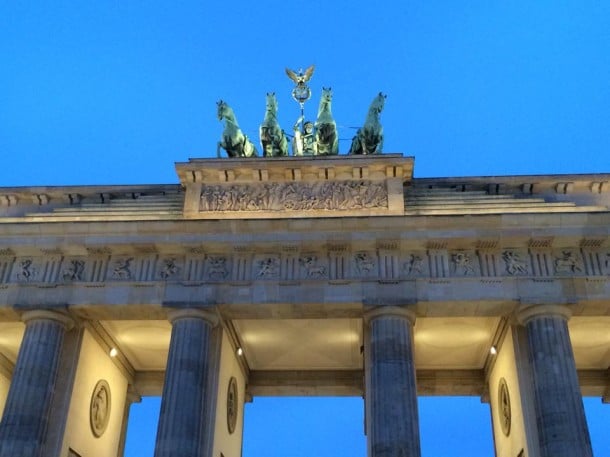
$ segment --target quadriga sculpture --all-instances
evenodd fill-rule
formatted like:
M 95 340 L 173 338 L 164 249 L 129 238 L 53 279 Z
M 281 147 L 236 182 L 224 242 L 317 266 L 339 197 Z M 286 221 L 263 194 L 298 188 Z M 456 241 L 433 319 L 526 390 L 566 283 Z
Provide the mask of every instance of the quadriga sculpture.
M 315 125 L 315 134 L 317 149 L 316 155 L 338 155 L 338 137 L 336 124 L 332 116 L 331 110 L 332 96 L 332 88 L 323 88 L 318 112 L 318 116 Z
M 380 92 L 373 100 L 371 104 L 363 127 L 358 130 L 356 136 L 353 138 L 349 154 L 358 154 L 362 155 L 373 154 L 381 154 L 383 145 L 383 128 L 380 122 L 379 116 L 384 106 L 386 96 Z
M 254 145 L 240 129 L 233 111 L 226 102 L 220 100 L 217 104 L 217 114 L 220 121 L 225 120 L 224 129 L 220 141 L 217 146 L 217 157 L 220 157 L 220 149 L 224 149 L 229 157 L 257 157 L 258 153 Z
M 264 157 L 283 156 L 288 156 L 288 141 L 277 120 L 277 115 L 278 103 L 274 92 L 266 94 L 266 110 L 264 119 L 259 129 L 260 140 Z

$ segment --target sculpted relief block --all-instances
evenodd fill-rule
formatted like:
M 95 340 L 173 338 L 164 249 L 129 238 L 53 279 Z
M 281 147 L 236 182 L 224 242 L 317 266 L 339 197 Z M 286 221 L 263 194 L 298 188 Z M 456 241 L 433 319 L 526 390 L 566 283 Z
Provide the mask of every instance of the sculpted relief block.
M 504 264 L 505 273 L 511 276 L 522 275 L 528 275 L 529 271 L 528 262 L 528 257 L 525 253 L 515 250 L 509 249 L 502 252 L 502 257 Z
M 230 185 L 203 186 L 201 191 L 199 211 L 229 211 L 233 212 L 246 211 L 309 211 L 316 210 L 339 211 L 350 210 L 388 208 L 388 193 L 385 184 L 368 181 L 347 181 L 343 182 L 295 183 L 281 183 Z
M 554 262 L 555 272 L 558 274 L 578 274 L 583 273 L 584 269 L 582 258 L 576 250 L 568 249 L 564 249 L 554 255 Z
M 299 263 L 303 271 L 303 275 L 304 279 L 323 279 L 328 277 L 328 268 L 326 265 L 324 260 L 318 258 L 317 254 L 308 254 L 299 258 Z
M 406 275 L 410 277 L 415 277 L 424 275 L 427 267 L 425 265 L 426 259 L 424 253 L 411 253 L 406 255 L 406 260 L 403 264 L 403 270 Z
M 477 275 L 478 269 L 478 263 L 476 255 L 474 253 L 466 251 L 459 251 L 451 253 L 452 273 L 455 276 L 473 276 Z

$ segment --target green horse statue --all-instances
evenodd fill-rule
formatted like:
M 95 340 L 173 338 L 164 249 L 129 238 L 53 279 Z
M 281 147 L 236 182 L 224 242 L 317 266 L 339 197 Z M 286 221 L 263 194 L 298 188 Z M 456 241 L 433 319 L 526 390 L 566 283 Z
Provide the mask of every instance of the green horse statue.
M 358 130 L 356 136 L 353 138 L 349 154 L 367 155 L 370 154 L 381 154 L 383 145 L 383 128 L 379 120 L 379 116 L 384 107 L 386 96 L 380 92 L 373 100 L 371 104 L 363 127 Z
M 220 100 L 217 104 L 217 115 L 220 121 L 225 120 L 224 130 L 221 137 L 221 141 L 217 145 L 217 157 L 220 157 L 220 151 L 222 147 L 227 153 L 228 157 L 257 157 L 258 153 L 254 145 L 241 130 L 238 125 L 237 120 L 232 110 L 226 102 Z
M 322 95 L 319 106 L 318 115 L 315 125 L 315 136 L 317 148 L 317 155 L 338 155 L 338 136 L 336 124 L 332 116 L 331 110 L 332 96 L 332 88 L 323 88 Z
M 288 156 L 288 141 L 283 131 L 280 127 L 277 116 L 278 103 L 274 92 L 266 94 L 266 110 L 264 119 L 259 129 L 260 140 L 262 147 L 264 157 Z

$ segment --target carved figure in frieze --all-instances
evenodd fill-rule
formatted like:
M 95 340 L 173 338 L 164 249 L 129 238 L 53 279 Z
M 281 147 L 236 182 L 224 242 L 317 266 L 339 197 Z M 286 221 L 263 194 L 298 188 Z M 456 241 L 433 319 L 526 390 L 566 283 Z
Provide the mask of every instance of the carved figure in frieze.
M 288 156 L 288 141 L 284 132 L 280 127 L 277 117 L 278 102 L 274 92 L 266 94 L 266 110 L 264 119 L 259 129 L 259 133 L 264 157 Z
M 177 264 L 175 258 L 167 258 L 162 260 L 161 264 L 161 268 L 159 272 L 159 276 L 164 280 L 166 280 L 178 274 L 180 268 Z
M 558 273 L 573 273 L 582 272 L 582 267 L 580 261 L 574 252 L 568 250 L 564 250 L 559 258 L 556 258 L 554 262 L 555 266 L 555 271 Z
M 62 274 L 62 278 L 66 281 L 83 281 L 83 276 L 85 264 L 84 260 L 72 259 L 68 261 L 67 267 L 63 270 Z
M 474 275 L 475 272 L 472 264 L 470 254 L 463 252 L 459 252 L 452 255 L 452 259 L 454 271 L 455 274 L 470 275 Z
M 510 275 L 524 275 L 528 273 L 528 267 L 526 261 L 523 260 L 519 254 L 511 250 L 507 250 L 502 253 L 502 258 L 505 262 L 506 272 Z
M 421 274 L 423 267 L 423 259 L 421 256 L 414 254 L 410 254 L 407 260 L 403 265 L 406 275 L 412 275 Z
M 314 279 L 325 278 L 327 275 L 327 268 L 323 265 L 319 265 L 318 262 L 317 256 L 313 255 L 308 255 L 300 258 L 298 263 L 302 266 L 306 273 L 306 277 L 310 279 Z
M 221 148 L 224 149 L 229 157 L 257 157 L 258 153 L 254 145 L 242 131 L 239 126 L 233 111 L 226 102 L 220 100 L 217 104 L 217 113 L 218 119 L 225 122 L 224 130 L 221 137 L 221 141 L 217 145 L 217 157 L 220 157 Z
M 355 260 L 357 272 L 361 275 L 367 275 L 373 272 L 375 267 L 375 263 L 372 257 L 368 253 L 364 252 L 360 252 L 355 255 Z
M 386 96 L 380 92 L 373 100 L 369 108 L 363 128 L 358 129 L 356 136 L 353 138 L 349 154 L 367 155 L 368 154 L 381 154 L 383 146 L 383 128 L 380 122 L 379 117 L 384 107 Z
M 37 269 L 33 265 L 33 261 L 30 259 L 25 259 L 20 262 L 20 270 L 17 275 L 17 279 L 21 281 L 31 281 L 35 279 L 37 275 Z
M 112 277 L 116 279 L 132 279 L 132 273 L 130 269 L 131 267 L 131 262 L 135 259 L 131 258 L 118 259 L 114 264 L 115 266 L 113 270 Z
M 223 256 L 209 256 L 207 259 L 208 268 L 207 273 L 208 278 L 212 280 L 221 280 L 225 279 L 228 275 L 227 258 Z
M 261 278 L 277 278 L 279 275 L 279 262 L 278 258 L 274 257 L 268 257 L 263 259 L 258 260 L 256 264 L 258 268 L 257 276 Z
M 337 155 L 339 141 L 336 123 L 332 115 L 331 109 L 332 99 L 332 88 L 323 88 L 317 118 L 315 123 L 316 155 Z

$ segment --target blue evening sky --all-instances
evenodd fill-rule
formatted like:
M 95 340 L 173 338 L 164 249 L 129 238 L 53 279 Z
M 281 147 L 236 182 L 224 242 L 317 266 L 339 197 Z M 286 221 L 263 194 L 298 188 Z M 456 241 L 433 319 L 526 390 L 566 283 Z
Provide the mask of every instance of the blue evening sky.
M 276 91 L 280 106 L 279 121 L 288 132 L 300 113 L 290 94 L 292 84 L 283 69 L 317 65 L 310 84 L 314 95 L 306 106 L 306 117 L 314 119 L 322 85 L 334 90 L 333 113 L 340 128 L 341 152 L 346 153 L 355 127 L 361 125 L 372 97 L 381 90 L 388 95 L 382 118 L 386 136 L 385 151 L 415 156 L 415 177 L 482 175 L 587 173 L 610 172 L 610 1 L 492 1 L 349 1 L 345 0 L 194 2 L 118 1 L 0 1 L 0 186 L 99 184 L 177 183 L 173 162 L 214 155 L 222 127 L 216 116 L 216 101 L 222 98 L 232 106 L 243 130 L 255 140 L 264 114 L 265 92 Z M 304 411 L 298 403 L 258 398 L 247 407 L 245 456 L 365 456 L 361 399 L 324 404 L 313 398 Z M 455 455 L 493 455 L 487 407 L 474 398 L 447 411 L 425 398 L 421 410 L 424 457 Z M 603 441 L 602 425 L 610 423 L 610 406 L 587 401 L 589 415 L 601 432 L 595 438 L 597 456 L 610 456 L 610 441 Z M 144 441 L 154 437 L 154 424 L 141 431 L 133 424 L 128 443 L 127 457 L 152 456 Z M 461 426 L 473 428 L 460 437 Z M 149 408 L 143 415 L 148 418 L 156 416 Z M 135 416 L 145 407 L 133 407 Z

